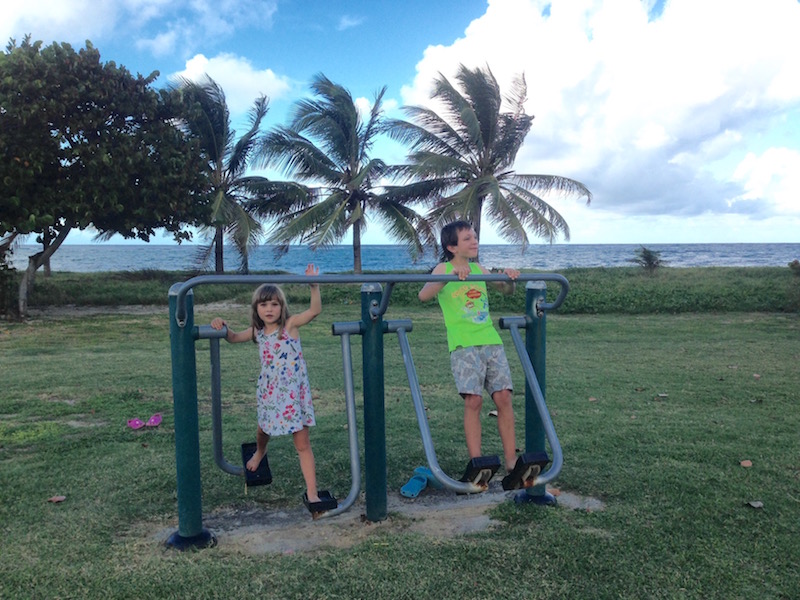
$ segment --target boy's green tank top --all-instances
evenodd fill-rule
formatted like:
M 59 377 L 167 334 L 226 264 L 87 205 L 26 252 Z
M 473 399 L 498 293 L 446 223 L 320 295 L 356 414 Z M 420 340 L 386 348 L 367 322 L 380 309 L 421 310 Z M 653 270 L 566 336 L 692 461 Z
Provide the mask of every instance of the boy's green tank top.
M 451 352 L 459 347 L 465 347 L 502 344 L 502 340 L 493 326 L 489 312 L 489 307 L 486 283 L 482 281 L 459 281 L 447 283 L 439 292 L 437 298 L 445 320 L 449 350 Z M 476 263 L 470 263 L 470 274 L 481 274 L 481 270 Z M 448 262 L 444 273 L 450 274 L 452 270 L 452 264 Z

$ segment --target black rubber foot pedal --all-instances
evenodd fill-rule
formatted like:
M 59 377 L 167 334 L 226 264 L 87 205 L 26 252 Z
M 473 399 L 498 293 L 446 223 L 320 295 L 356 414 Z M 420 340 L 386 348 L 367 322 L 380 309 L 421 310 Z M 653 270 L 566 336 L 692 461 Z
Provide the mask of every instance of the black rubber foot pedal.
M 502 484 L 503 490 L 512 490 L 528 488 L 534 486 L 536 479 L 550 461 L 546 452 L 528 452 L 519 456 L 514 468 L 507 476 L 503 478 Z
M 331 495 L 329 491 L 325 490 L 318 491 L 319 501 L 317 502 L 309 502 L 306 492 L 303 495 L 303 503 L 315 519 L 320 514 L 338 507 L 338 502 L 336 498 Z
M 487 487 L 489 481 L 501 465 L 499 457 L 495 455 L 491 456 L 484 456 L 472 458 L 468 463 L 464 473 L 460 480 L 462 482 L 468 482 L 483 487 Z
M 257 450 L 257 443 L 243 443 L 241 447 L 242 457 L 244 468 L 244 473 L 247 487 L 270 484 L 272 481 L 272 475 L 270 470 L 266 452 L 256 471 L 251 471 L 247 469 L 247 463 Z

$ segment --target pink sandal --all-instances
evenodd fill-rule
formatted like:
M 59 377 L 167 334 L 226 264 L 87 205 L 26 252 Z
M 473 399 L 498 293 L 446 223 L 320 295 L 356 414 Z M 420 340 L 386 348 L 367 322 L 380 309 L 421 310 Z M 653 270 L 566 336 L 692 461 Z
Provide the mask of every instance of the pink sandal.
M 127 421 L 127 426 L 131 428 L 132 429 L 136 430 L 140 429 L 145 426 L 145 424 L 142 420 L 138 418 L 134 418 Z
M 162 417 L 160 413 L 156 413 L 149 418 L 145 425 L 147 427 L 158 427 L 162 421 Z

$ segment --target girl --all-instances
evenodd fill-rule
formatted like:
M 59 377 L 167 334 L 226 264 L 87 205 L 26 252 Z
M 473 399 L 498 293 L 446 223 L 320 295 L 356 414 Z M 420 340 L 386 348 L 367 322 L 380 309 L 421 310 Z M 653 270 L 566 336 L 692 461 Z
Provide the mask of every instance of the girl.
M 264 283 L 253 294 L 251 305 L 251 327 L 235 333 L 228 327 L 226 338 L 229 343 L 251 341 L 258 344 L 262 366 L 257 385 L 257 411 L 258 415 L 257 450 L 245 467 L 255 472 L 265 454 L 268 441 L 272 435 L 292 434 L 306 486 L 308 503 L 319 502 L 316 480 L 314 455 L 311 448 L 308 428 L 316 425 L 306 365 L 302 352 L 298 329 L 311 321 L 322 312 L 321 298 L 318 284 L 311 284 L 310 307 L 297 315 L 290 315 L 284 294 L 279 287 Z M 215 318 L 210 325 L 217 330 L 228 325 L 222 318 Z M 308 276 L 317 276 L 320 270 L 310 263 L 304 273 Z

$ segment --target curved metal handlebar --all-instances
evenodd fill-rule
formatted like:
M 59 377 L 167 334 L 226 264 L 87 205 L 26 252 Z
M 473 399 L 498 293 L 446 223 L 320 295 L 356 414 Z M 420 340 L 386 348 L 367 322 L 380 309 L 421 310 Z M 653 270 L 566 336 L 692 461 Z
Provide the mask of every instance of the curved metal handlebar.
M 177 296 L 176 320 L 179 327 L 186 326 L 186 306 L 185 297 L 192 288 L 204 284 L 258 284 L 263 283 L 286 284 L 300 283 L 311 284 L 374 283 L 386 284 L 386 289 L 380 305 L 372 314 L 374 319 L 386 312 L 393 284 L 400 283 L 454 282 L 460 280 L 454 275 L 406 274 L 387 274 L 335 275 L 310 276 L 300 275 L 207 275 L 194 277 L 184 282 L 173 284 L 168 294 Z M 568 280 L 563 275 L 552 273 L 521 273 L 516 281 L 552 281 L 560 284 L 561 288 L 556 300 L 552 303 L 543 302 L 537 307 L 541 310 L 552 310 L 558 308 L 563 302 L 569 290 Z M 506 274 L 480 274 L 467 276 L 465 281 L 507 282 L 511 279 Z

